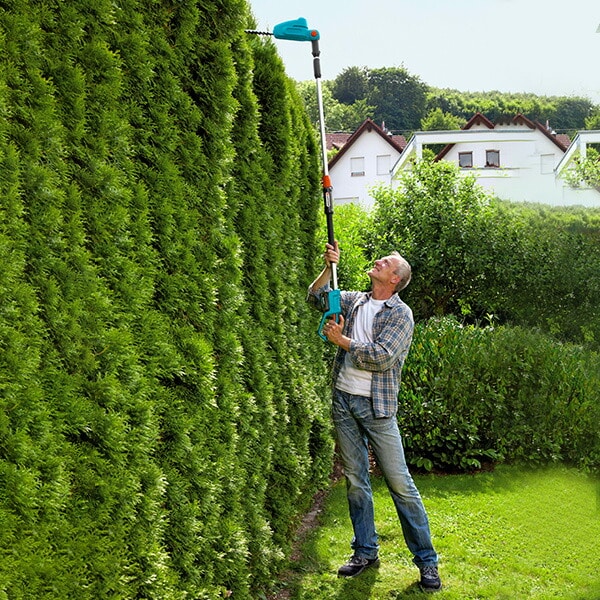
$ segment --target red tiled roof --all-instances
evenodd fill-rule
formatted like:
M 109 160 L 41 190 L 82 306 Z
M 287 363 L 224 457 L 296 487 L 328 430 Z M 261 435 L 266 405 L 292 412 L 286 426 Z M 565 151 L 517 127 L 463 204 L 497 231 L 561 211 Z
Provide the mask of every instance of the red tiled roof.
M 391 137 L 392 141 L 396 143 L 398 147 L 402 150 L 406 147 L 407 143 L 406 138 L 402 135 L 396 135 L 394 133 Z M 390 137 L 389 135 L 388 133 L 388 137 Z
M 570 137 L 566 134 L 555 134 L 556 140 L 564 147 L 566 152 L 566 150 L 570 146 L 571 142 L 571 141 Z
M 494 124 L 482 114 L 478 112 L 462 127 L 463 130 L 467 130 L 474 126 L 479 125 L 484 125 L 490 129 L 494 129 Z
M 352 134 L 345 132 L 336 132 L 332 133 L 326 133 L 326 144 L 327 150 L 337 149 L 339 150 L 345 144 Z

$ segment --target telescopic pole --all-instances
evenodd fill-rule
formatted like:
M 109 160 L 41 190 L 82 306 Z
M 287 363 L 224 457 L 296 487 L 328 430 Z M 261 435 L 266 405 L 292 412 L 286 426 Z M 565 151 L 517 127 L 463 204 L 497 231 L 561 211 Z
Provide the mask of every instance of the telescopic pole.
M 332 188 L 328 167 L 325 124 L 321 80 L 319 39 L 313 39 L 312 48 L 314 75 L 316 83 L 317 99 L 319 117 L 323 172 L 322 181 L 322 188 L 329 245 L 335 245 L 335 238 L 333 220 L 333 205 Z M 326 301 L 323 314 L 319 326 L 318 333 L 323 340 L 328 340 L 322 331 L 329 318 L 338 316 L 341 312 L 341 296 L 338 288 L 337 269 L 337 264 L 332 262 L 331 267 L 332 279 L 332 288 L 325 297 Z
M 310 41 L 312 45 L 313 64 L 317 95 L 319 118 L 323 173 L 322 180 L 322 187 L 328 239 L 328 244 L 335 245 L 335 239 L 333 221 L 333 208 L 332 187 L 328 169 L 325 124 L 322 92 L 319 43 L 320 35 L 318 31 L 308 28 L 306 19 L 298 17 L 298 19 L 281 23 L 275 26 L 272 33 L 255 31 L 248 31 L 248 33 L 271 35 L 278 39 L 297 41 Z M 318 331 L 321 338 L 326 341 L 326 337 L 323 333 L 323 328 L 327 320 L 332 317 L 337 318 L 341 313 L 341 296 L 338 288 L 337 271 L 337 263 L 331 263 L 332 281 L 332 288 L 324 298 L 323 314 Z

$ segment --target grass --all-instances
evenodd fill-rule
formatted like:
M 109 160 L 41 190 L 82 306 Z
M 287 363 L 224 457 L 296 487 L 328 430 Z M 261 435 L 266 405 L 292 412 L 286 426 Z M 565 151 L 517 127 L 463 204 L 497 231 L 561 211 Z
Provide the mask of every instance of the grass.
M 529 469 L 521 467 L 500 466 L 493 472 L 484 472 L 473 475 L 414 476 L 428 511 L 435 546 L 440 556 L 440 572 L 444 585 L 443 590 L 435 594 L 436 600 L 504 599 L 509 600 L 600 600 L 600 490 L 597 483 L 583 473 L 563 468 Z M 283 586 L 288 588 L 285 597 L 297 600 L 389 600 L 429 598 L 431 594 L 423 594 L 415 584 L 419 574 L 404 543 L 392 502 L 382 479 L 375 477 L 374 486 L 377 525 L 380 538 L 381 566 L 350 580 L 337 579 L 337 567 L 350 555 L 349 543 L 352 533 L 347 511 L 344 481 L 339 482 L 332 487 L 321 512 L 319 527 L 312 531 L 303 544 L 301 557 L 294 562 Z

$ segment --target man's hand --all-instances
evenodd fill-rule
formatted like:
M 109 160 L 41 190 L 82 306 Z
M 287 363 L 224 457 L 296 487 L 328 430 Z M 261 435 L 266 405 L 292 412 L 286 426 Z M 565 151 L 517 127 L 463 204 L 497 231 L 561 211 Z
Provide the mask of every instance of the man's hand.
M 340 255 L 339 247 L 337 239 L 333 245 L 327 243 L 325 252 L 323 256 L 326 266 L 330 267 L 332 263 L 338 263 Z
M 327 243 L 325 251 L 323 255 L 325 266 L 321 272 L 309 287 L 309 294 L 323 287 L 330 282 L 332 273 L 331 264 L 334 263 L 338 263 L 340 254 L 337 240 L 334 245 Z
M 323 330 L 324 335 L 327 337 L 328 341 L 346 350 L 349 350 L 351 340 L 347 336 L 343 335 L 344 319 L 343 315 L 335 315 L 324 325 Z

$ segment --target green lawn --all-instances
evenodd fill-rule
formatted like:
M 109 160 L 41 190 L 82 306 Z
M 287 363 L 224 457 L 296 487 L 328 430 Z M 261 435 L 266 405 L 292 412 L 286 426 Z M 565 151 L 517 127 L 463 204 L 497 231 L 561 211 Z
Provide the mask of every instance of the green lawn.
M 428 511 L 435 545 L 441 558 L 440 569 L 445 588 L 434 596 L 438 600 L 504 599 L 508 600 L 533 599 L 600 600 L 600 505 L 598 484 L 584 474 L 564 468 L 532 469 L 502 466 L 493 471 L 471 475 L 434 476 L 428 475 L 415 477 Z M 285 586 L 289 587 L 288 597 L 298 600 L 375 600 L 430 597 L 415 586 L 418 573 L 405 546 L 392 502 L 381 478 L 374 481 L 376 518 L 381 544 L 381 566 L 354 579 L 344 580 L 336 578 L 337 567 L 349 557 L 350 524 L 347 514 L 344 481 L 334 485 L 323 508 L 319 528 L 313 531 L 303 545 L 301 559 L 293 563 Z

